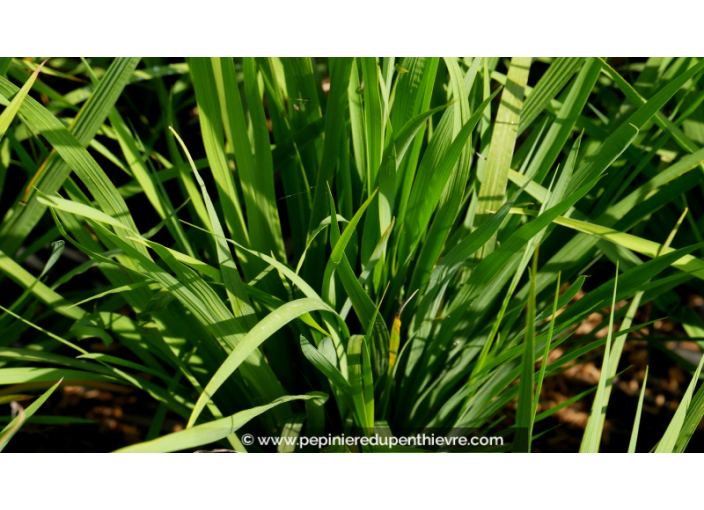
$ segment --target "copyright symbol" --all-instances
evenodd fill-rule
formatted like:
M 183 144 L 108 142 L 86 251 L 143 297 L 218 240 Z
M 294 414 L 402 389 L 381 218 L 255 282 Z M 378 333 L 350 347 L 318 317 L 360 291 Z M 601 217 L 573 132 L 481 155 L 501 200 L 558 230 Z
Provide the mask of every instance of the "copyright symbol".
M 245 446 L 249 446 L 253 444 L 254 442 L 254 438 L 252 434 L 247 433 L 247 434 L 242 435 L 241 440 L 241 441 Z

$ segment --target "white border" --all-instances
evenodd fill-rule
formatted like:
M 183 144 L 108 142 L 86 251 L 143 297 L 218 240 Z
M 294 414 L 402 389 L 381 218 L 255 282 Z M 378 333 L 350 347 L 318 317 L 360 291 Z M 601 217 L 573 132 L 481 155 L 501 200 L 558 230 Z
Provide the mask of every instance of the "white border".
M 622 456 L 618 459 L 602 456 L 498 455 L 479 454 L 350 456 L 341 454 L 278 456 L 231 454 L 227 455 L 159 454 L 136 456 L 122 455 L 37 454 L 33 455 L 5 455 L 0 463 L 3 507 L 14 508 L 10 503 L 29 504 L 33 508 L 70 509 L 123 509 L 261 508 L 265 509 L 312 508 L 350 509 L 405 508 L 414 509 L 487 508 L 515 508 L 526 509 L 550 506 L 564 506 L 576 510 L 589 510 L 605 504 L 610 508 L 635 508 L 645 503 L 645 508 L 670 508 L 697 501 L 698 469 L 684 469 L 689 464 L 680 456 L 659 456 L 656 462 L 646 462 L 643 457 Z
M 0 52 L 30 55 L 77 55 L 87 50 L 93 55 L 176 55 L 183 56 L 242 55 L 327 56 L 395 54 L 399 55 L 478 54 L 514 54 L 517 49 L 526 54 L 564 56 L 627 54 L 633 56 L 657 56 L 700 48 L 701 4 L 682 0 L 654 1 L 594 0 L 587 2 L 556 0 L 498 0 L 481 2 L 436 0 L 303 0 L 295 2 L 280 0 L 261 0 L 256 2 L 200 0 L 192 1 L 116 0 L 36 0 L 29 2 L 5 0 L 1 9 Z

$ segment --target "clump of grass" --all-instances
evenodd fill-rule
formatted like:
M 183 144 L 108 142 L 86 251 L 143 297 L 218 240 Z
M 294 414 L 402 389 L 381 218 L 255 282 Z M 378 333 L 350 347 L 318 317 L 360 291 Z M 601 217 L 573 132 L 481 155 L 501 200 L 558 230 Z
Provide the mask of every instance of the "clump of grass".
M 10 206 L 0 226 L 0 269 L 7 285 L 23 290 L 0 315 L 0 381 L 3 396 L 52 388 L 24 412 L 28 420 L 60 381 L 125 385 L 160 403 L 145 440 L 122 451 L 179 451 L 211 445 L 246 452 L 238 434 L 244 429 L 279 437 L 430 433 L 454 436 L 474 431 L 507 439 L 496 451 L 529 451 L 541 423 L 567 404 L 538 413 L 542 381 L 605 352 L 581 452 L 599 452 L 611 389 L 628 334 L 651 324 L 632 324 L 637 309 L 646 303 L 683 325 L 687 334 L 698 340 L 704 327 L 698 317 L 678 311 L 680 291 L 702 285 L 699 183 L 704 157 L 701 116 L 703 60 L 652 58 L 642 63 L 594 58 L 362 58 L 198 58 L 176 63 L 128 58 L 74 62 L 57 58 L 41 68 L 28 60 L 0 60 L 0 99 L 6 106 L 0 117 L 0 187 L 9 178 L 24 185 L 16 197 L 2 197 Z M 701 367 L 700 361 L 677 412 L 654 451 L 684 451 L 702 416 L 704 391 L 695 391 Z M 574 330 L 587 316 L 610 306 L 607 337 L 573 336 Z M 84 272 L 98 270 L 106 287 L 64 292 L 59 288 Z M 56 248 L 37 278 L 21 263 L 54 240 Z M 86 338 L 124 345 L 124 357 L 85 349 Z M 167 410 L 181 417 L 187 428 L 169 435 L 162 432 Z M 64 243 L 87 261 L 49 271 L 64 255 Z M 640 394 L 630 448 L 635 451 L 644 392 Z M 17 419 L 0 432 L 0 450 L 18 428 Z M 594 270 L 600 273 L 581 300 L 573 300 Z M 134 89 L 153 107 L 145 113 L 132 101 Z M 60 85 L 61 93 L 41 80 L 46 72 Z M 558 346 L 563 354 L 548 364 L 548 353 Z M 516 405 L 516 421 L 507 423 L 506 410 Z M 46 97 L 43 105 L 32 97 L 30 88 Z M 321 76 L 329 76 L 329 90 L 324 93 Z M 27 81 L 21 91 L 12 81 Z

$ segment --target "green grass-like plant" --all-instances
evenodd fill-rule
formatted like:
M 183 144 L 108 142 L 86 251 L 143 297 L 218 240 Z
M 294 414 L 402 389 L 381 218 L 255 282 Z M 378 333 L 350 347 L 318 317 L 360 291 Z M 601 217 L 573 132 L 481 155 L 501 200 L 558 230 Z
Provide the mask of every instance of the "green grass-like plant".
M 0 450 L 56 388 L 58 382 L 100 387 L 126 386 L 159 403 L 144 441 L 119 451 L 164 452 L 197 449 L 216 443 L 235 451 L 260 450 L 239 441 L 243 430 L 279 437 L 430 433 L 450 436 L 478 432 L 505 438 L 505 445 L 489 451 L 530 452 L 541 423 L 573 400 L 538 414 L 541 384 L 573 364 L 604 357 L 598 386 L 576 397 L 594 400 L 580 451 L 599 452 L 610 397 L 628 333 L 650 326 L 633 322 L 637 310 L 648 303 L 657 319 L 668 316 L 702 346 L 704 325 L 695 314 L 682 311 L 680 292 L 700 288 L 704 273 L 701 200 L 704 165 L 703 59 L 654 57 L 642 62 L 596 58 L 190 58 L 184 62 L 131 58 L 79 60 L 0 59 L 0 191 L 7 211 L 0 225 L 0 274 L 9 299 L 0 309 L 0 397 L 47 392 L 0 432 Z M 683 365 L 693 378 L 660 442 L 640 447 L 660 452 L 684 451 L 704 413 L 699 366 Z M 601 326 L 578 338 L 573 330 L 590 315 L 608 309 Z M 124 346 L 122 357 L 87 349 L 89 338 Z M 54 246 L 42 273 L 35 277 L 24 262 Z M 179 416 L 187 428 L 173 434 L 162 431 L 168 410 Z M 72 285 L 85 272 L 104 283 L 99 291 Z M 629 453 L 636 449 L 644 392 L 640 392 Z M 84 263 L 68 262 L 65 249 L 84 253 Z M 596 280 L 577 301 L 588 274 Z M 562 354 L 548 363 L 548 353 L 558 346 Z M 595 333 L 608 325 L 605 339 Z

